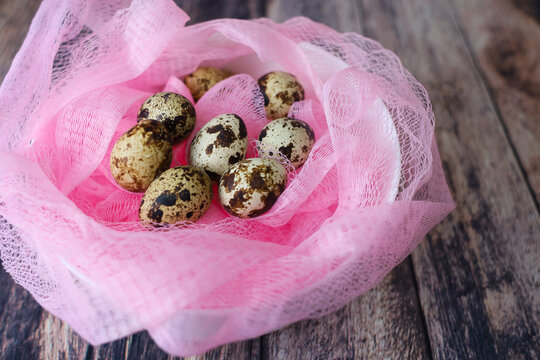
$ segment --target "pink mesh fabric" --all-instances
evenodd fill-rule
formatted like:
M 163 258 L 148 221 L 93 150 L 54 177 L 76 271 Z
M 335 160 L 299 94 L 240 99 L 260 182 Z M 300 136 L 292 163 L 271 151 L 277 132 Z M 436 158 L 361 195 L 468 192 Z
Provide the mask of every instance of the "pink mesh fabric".
M 0 89 L 0 253 L 4 267 L 42 306 L 70 324 L 83 337 L 94 344 L 111 341 L 146 328 L 160 347 L 175 355 L 195 354 L 224 343 L 254 337 L 304 318 L 318 317 L 337 309 L 355 297 L 371 288 L 414 249 L 425 234 L 454 208 L 444 177 L 434 137 L 434 118 L 426 91 L 401 64 L 394 54 L 373 41 L 353 33 L 342 34 L 304 18 L 295 18 L 279 25 L 265 18 L 251 21 L 224 19 L 185 27 L 188 16 L 171 1 L 125 0 L 44 0 L 25 41 Z M 136 111 L 144 99 L 156 91 L 171 90 L 192 98 L 181 79 L 201 65 L 220 66 L 238 74 L 216 85 L 196 103 L 197 129 L 217 114 L 233 112 L 245 119 L 251 144 L 265 124 L 264 100 L 255 79 L 269 70 L 285 70 L 297 76 L 306 89 L 306 100 L 293 105 L 289 115 L 310 123 L 318 138 L 306 164 L 289 177 L 288 186 L 271 211 L 253 220 L 240 220 L 227 216 L 215 199 L 208 213 L 195 224 L 181 224 L 169 229 L 149 230 L 136 222 L 140 196 L 120 189 L 111 178 L 107 160 L 115 140 L 136 122 Z M 173 165 L 185 164 L 187 141 L 175 147 Z

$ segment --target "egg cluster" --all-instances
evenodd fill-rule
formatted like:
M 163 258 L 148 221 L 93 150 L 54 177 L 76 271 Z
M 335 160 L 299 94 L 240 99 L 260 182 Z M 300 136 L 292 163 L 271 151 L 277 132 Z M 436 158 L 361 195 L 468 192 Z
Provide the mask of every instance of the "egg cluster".
M 139 208 L 139 220 L 156 226 L 176 223 L 180 221 L 196 221 L 209 209 L 213 196 L 213 182 L 218 183 L 218 193 L 221 206 L 228 214 L 241 218 L 253 218 L 269 211 L 286 187 L 287 172 L 281 163 L 271 158 L 246 158 L 248 139 L 247 128 L 242 118 L 235 114 L 222 114 L 208 121 L 197 133 L 190 144 L 187 158 L 189 165 L 171 168 L 173 146 L 188 138 L 196 124 L 196 114 L 194 105 L 182 95 L 171 92 L 160 92 L 146 99 L 140 108 L 137 117 L 138 123 L 119 138 L 112 149 L 110 160 L 111 173 L 116 182 L 126 190 L 134 192 L 145 192 Z M 315 140 L 314 132 L 306 122 L 286 117 L 293 102 L 304 100 L 304 88 L 294 76 L 285 72 L 275 71 L 264 75 L 257 81 L 264 98 L 267 118 L 271 119 L 258 136 L 259 141 L 272 157 L 274 151 L 285 156 L 296 169 L 302 166 L 307 159 Z M 202 67 L 185 77 L 184 82 L 197 102 L 212 86 L 233 75 L 229 71 L 207 67 Z

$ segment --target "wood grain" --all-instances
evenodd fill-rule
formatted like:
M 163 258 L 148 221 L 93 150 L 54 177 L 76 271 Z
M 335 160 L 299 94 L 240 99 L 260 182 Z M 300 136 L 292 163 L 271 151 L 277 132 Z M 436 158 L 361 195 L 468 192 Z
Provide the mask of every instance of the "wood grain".
M 39 351 L 38 359 L 47 360 L 64 360 L 73 359 L 88 360 L 87 356 L 92 350 L 90 345 L 74 332 L 69 325 L 42 309 L 41 316 L 37 319 L 38 327 L 33 337 L 33 342 L 37 343 Z
M 258 339 L 223 346 L 191 359 L 307 359 L 409 358 L 479 359 L 540 358 L 540 299 L 539 253 L 540 223 L 538 200 L 540 179 L 539 140 L 539 30 L 540 6 L 532 0 L 445 0 L 396 2 L 391 0 L 298 1 L 230 0 L 182 0 L 177 2 L 192 18 L 191 23 L 222 17 L 250 18 L 268 15 L 278 21 L 297 15 L 308 16 L 343 31 L 357 31 L 374 38 L 398 54 L 406 67 L 425 85 L 431 97 L 437 120 L 436 134 L 448 181 L 458 206 L 457 210 L 425 239 L 411 257 L 397 267 L 376 287 L 341 310 L 320 319 L 304 321 Z M 0 267 L 0 359 L 174 359 L 156 346 L 145 331 L 109 344 L 91 347 L 62 322 L 45 311 Z M 34 15 L 40 1 L 7 1 L 0 1 L 0 80 L 4 77 Z
M 362 29 L 359 20 L 358 8 L 355 0 L 345 0 L 337 2 L 322 0 L 305 0 L 297 1 L 275 0 L 269 0 L 267 3 L 267 16 L 279 22 L 284 21 L 291 17 L 298 16 L 304 16 L 309 18 L 314 21 L 321 22 L 329 26 L 342 32 L 349 32 L 349 31 L 361 33 Z
M 28 28 L 34 15 L 38 8 L 41 0 L 29 0 L 27 1 L 0 1 L 0 81 L 2 81 L 9 68 L 14 57 L 26 36 Z
M 14 284 L 9 275 L 0 269 L 0 284 L 2 287 L 1 292 L 6 295 L 3 306 L 0 309 L 0 359 L 38 359 L 39 352 L 38 341 L 34 335 L 39 327 L 39 319 L 43 311 L 41 307 L 36 303 L 28 292 L 21 287 Z
M 179 359 L 200 360 L 234 359 L 243 360 L 254 360 L 259 358 L 259 341 L 245 341 L 226 345 L 218 347 L 200 355 L 184 358 L 176 357 L 169 355 L 158 348 L 149 336 L 147 332 L 141 332 L 120 340 L 108 344 L 93 348 L 85 360 L 119 359 L 132 360 L 144 359 L 167 360 Z
M 255 18 L 265 16 L 264 9 L 265 0 L 226 0 L 222 1 L 206 0 L 175 0 L 175 3 L 179 5 L 191 18 L 189 24 L 221 18 L 237 18 L 244 19 Z
M 537 208 L 540 196 L 540 3 L 536 0 L 522 0 L 518 1 L 504 0 L 451 0 L 451 4 L 459 26 L 464 34 L 467 45 L 471 51 L 474 62 L 482 78 L 488 86 L 488 91 L 494 98 L 495 108 L 502 122 L 504 130 L 508 132 L 512 147 L 517 153 L 532 191 L 535 195 Z
M 353 301 L 342 310 L 317 320 L 304 321 L 282 330 L 263 337 L 263 359 L 353 359 L 392 358 L 399 354 L 405 358 L 418 359 L 430 359 L 430 350 L 426 333 L 422 321 L 422 315 L 416 291 L 411 262 L 407 259 L 397 267 L 375 288 Z M 342 32 L 350 31 L 363 32 L 357 4 L 353 1 L 343 1 L 334 3 L 326 1 L 298 1 L 272 0 L 268 6 L 268 16 L 277 21 L 283 21 L 293 16 L 309 16 L 312 20 L 324 23 Z
M 262 359 L 277 359 L 281 360 L 298 359 L 390 359 L 400 357 L 407 359 L 430 359 L 430 351 L 427 338 L 423 331 L 422 319 L 410 261 L 408 258 L 399 265 L 377 286 L 338 311 L 319 319 L 302 321 L 286 328 L 263 337 L 262 348 Z
M 539 316 L 538 277 L 540 225 L 538 212 L 524 177 L 509 143 L 489 91 L 474 63 L 451 8 L 445 0 L 430 1 L 411 0 L 404 4 L 400 2 L 365 0 L 362 4 L 362 17 L 366 33 L 397 53 L 405 65 L 426 87 L 431 97 L 437 121 L 436 134 L 448 181 L 458 206 L 452 215 L 432 232 L 413 254 L 413 262 L 433 353 L 436 358 L 477 359 L 538 358 L 538 332 Z

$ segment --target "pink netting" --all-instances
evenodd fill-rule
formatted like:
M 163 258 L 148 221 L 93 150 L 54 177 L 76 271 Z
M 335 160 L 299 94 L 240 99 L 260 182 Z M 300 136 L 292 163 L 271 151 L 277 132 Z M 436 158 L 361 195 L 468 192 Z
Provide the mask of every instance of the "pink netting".
M 354 33 L 343 34 L 304 18 L 294 18 L 281 25 L 266 19 L 248 21 L 225 19 L 185 27 L 188 16 L 171 1 L 161 0 L 45 0 L 0 90 L 0 253 L 5 269 L 48 310 L 66 321 L 93 345 L 110 341 L 146 328 L 158 344 L 171 354 L 190 355 L 227 342 L 254 337 L 304 318 L 320 316 L 335 310 L 373 286 L 411 252 L 426 233 L 454 207 L 445 181 L 433 134 L 434 119 L 426 91 L 401 64 L 396 56 L 375 42 Z M 290 177 L 288 187 L 269 213 L 250 221 L 228 217 L 215 200 L 207 214 L 197 223 L 180 225 L 170 229 L 148 230 L 137 223 L 137 211 L 142 194 L 131 194 L 119 188 L 111 178 L 107 162 L 113 143 L 124 131 L 136 123 L 136 110 L 146 97 L 161 90 L 172 90 L 192 98 L 180 79 L 201 65 L 222 67 L 238 73 L 212 88 L 197 104 L 197 129 L 217 114 L 234 112 L 244 118 L 251 143 L 265 124 L 264 100 L 255 79 L 269 70 L 284 70 L 294 74 L 304 85 L 307 99 L 294 105 L 289 114 L 310 123 L 318 138 L 306 164 Z M 185 163 L 187 141 L 175 147 L 173 165 Z

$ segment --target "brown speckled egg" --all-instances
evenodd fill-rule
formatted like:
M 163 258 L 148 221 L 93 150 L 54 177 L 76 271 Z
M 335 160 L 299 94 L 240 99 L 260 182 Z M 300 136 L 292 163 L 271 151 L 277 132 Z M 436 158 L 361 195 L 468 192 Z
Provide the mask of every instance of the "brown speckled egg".
M 144 222 L 150 222 L 156 224 L 172 224 L 182 221 L 190 221 L 195 222 L 207 211 L 211 203 L 213 194 L 211 181 L 207 174 L 203 171 L 193 166 L 179 166 L 166 171 L 157 178 L 148 188 L 140 204 L 139 215 L 140 220 Z
M 237 163 L 231 166 L 222 176 L 219 185 L 219 196 L 222 207 L 225 211 L 234 216 L 241 218 L 251 218 L 262 215 L 270 209 L 284 190 L 286 185 L 287 177 L 287 173 L 284 167 L 280 163 L 275 160 L 263 158 L 250 158 Z
M 266 113 L 267 118 L 275 119 L 287 116 L 290 108 L 293 103 L 299 101 L 304 100 L 304 89 L 298 80 L 292 75 L 288 73 L 280 71 L 276 71 L 265 74 L 258 80 L 258 84 L 264 97 Z
M 260 134 L 258 140 L 265 145 L 269 145 L 280 152 L 288 158 L 295 168 L 302 166 L 307 159 L 315 141 L 315 136 L 311 127 L 305 122 L 297 119 L 289 118 L 281 118 L 268 123 L 263 129 Z
M 234 114 L 222 114 L 212 119 L 202 127 L 193 140 L 190 147 L 189 156 L 189 163 L 206 171 L 212 180 L 218 181 L 223 173 L 227 170 L 229 166 L 238 162 L 245 158 L 247 147 L 247 129 L 242 119 L 238 116 Z
M 195 71 L 185 77 L 184 81 L 193 96 L 194 100 L 198 101 L 208 90 L 219 82 L 233 75 L 233 73 L 229 71 L 215 68 L 211 67 L 200 67 Z
M 111 173 L 117 183 L 123 188 L 129 191 L 136 192 L 142 192 L 146 190 L 153 180 L 170 167 L 172 158 L 172 146 L 170 142 L 170 134 L 162 123 L 154 120 L 146 120 L 140 122 L 120 137 L 115 144 L 112 150 L 110 160 L 110 167 Z
M 194 127 L 196 120 L 196 113 L 193 104 L 186 98 L 179 94 L 171 92 L 160 92 L 148 98 L 140 107 L 138 115 L 138 120 L 150 119 L 159 121 L 163 123 L 168 131 L 172 134 L 172 140 L 173 144 L 178 143 L 188 137 Z

